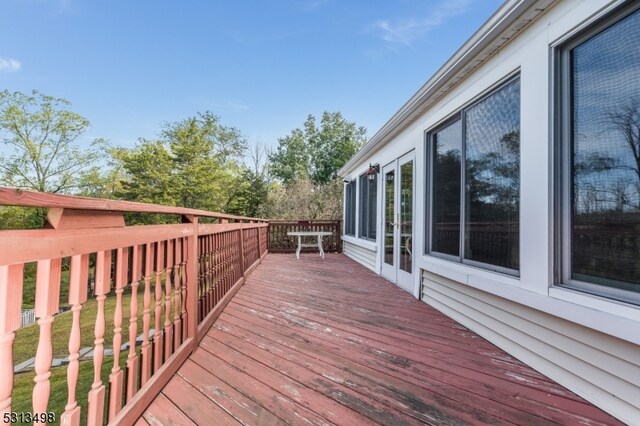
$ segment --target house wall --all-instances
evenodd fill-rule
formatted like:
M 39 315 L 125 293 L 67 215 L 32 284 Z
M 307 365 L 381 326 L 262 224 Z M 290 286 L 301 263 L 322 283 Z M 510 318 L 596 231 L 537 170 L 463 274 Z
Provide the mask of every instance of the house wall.
M 361 264 L 375 272 L 379 272 L 376 264 L 377 254 L 377 249 L 371 245 L 365 246 L 356 242 L 349 242 L 348 239 L 343 239 L 343 253 Z
M 428 255 L 417 256 L 415 263 L 415 295 L 546 375 L 627 423 L 634 424 L 640 419 L 640 307 L 577 291 L 554 286 L 553 137 L 552 47 L 622 2 L 568 0 L 558 2 L 441 99 L 391 141 L 350 171 L 355 174 L 363 172 L 369 163 L 387 164 L 411 150 L 416 154 L 416 188 L 415 247 L 424 253 L 426 212 L 425 207 L 426 166 L 425 133 L 515 74 L 519 74 L 521 87 L 520 194 L 520 277 L 514 277 Z M 345 244 L 345 253 L 371 268 L 371 251 L 365 252 L 353 244 Z M 378 249 L 374 271 L 379 272 L 380 254 Z

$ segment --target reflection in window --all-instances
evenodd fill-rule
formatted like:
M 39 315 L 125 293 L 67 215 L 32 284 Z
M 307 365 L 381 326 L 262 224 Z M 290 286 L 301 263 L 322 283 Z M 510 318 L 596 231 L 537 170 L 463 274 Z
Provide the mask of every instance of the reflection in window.
M 432 168 L 430 213 L 431 217 L 430 252 L 456 258 L 460 261 L 488 265 L 493 269 L 516 275 L 519 267 L 520 117 L 520 79 L 514 79 L 472 106 L 461 111 L 461 118 L 433 132 L 429 138 Z
M 571 204 L 570 217 L 570 237 L 564 244 L 570 244 L 570 266 L 565 264 L 571 271 L 570 279 L 636 292 L 640 292 L 640 48 L 640 11 L 636 11 L 593 36 L 573 43 L 574 47 L 561 52 L 570 58 L 563 72 L 569 77 L 571 90 L 568 101 L 571 120 L 569 129 L 571 148 L 567 166 L 571 170 L 569 187 Z
M 394 211 L 395 201 L 394 197 L 395 193 L 394 189 L 395 187 L 395 172 L 393 170 L 385 174 L 385 207 L 384 205 L 385 213 L 385 224 L 384 247 L 384 262 L 390 265 L 394 265 Z
M 356 180 L 350 182 L 346 185 L 345 192 L 345 235 L 355 236 L 355 220 L 356 216 L 355 212 L 356 204 Z
M 461 170 L 462 130 L 461 120 L 458 120 L 433 134 L 432 138 L 433 156 L 433 198 L 432 251 L 452 255 L 458 257 L 460 253 L 459 247 L 460 241 L 460 210 Z
M 412 263 L 413 243 L 412 239 L 413 227 L 413 161 L 410 161 L 400 166 L 401 185 L 400 192 L 400 218 L 401 222 L 400 231 L 400 261 L 399 268 L 407 272 L 412 273 Z
M 360 177 L 360 222 L 359 227 L 360 231 L 359 235 L 363 238 L 374 240 L 376 239 L 376 213 L 377 191 L 377 174 L 371 175 L 364 175 Z
M 466 204 L 465 219 L 465 259 L 471 260 L 515 270 L 519 269 L 519 197 L 520 181 L 519 177 L 520 127 L 520 88 L 519 79 L 512 82 L 466 111 L 465 199 Z

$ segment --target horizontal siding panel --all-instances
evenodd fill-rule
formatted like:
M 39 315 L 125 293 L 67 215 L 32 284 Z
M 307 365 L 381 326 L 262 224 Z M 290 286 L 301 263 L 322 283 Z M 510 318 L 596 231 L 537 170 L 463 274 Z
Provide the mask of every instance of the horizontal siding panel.
M 499 298 L 425 271 L 423 275 L 423 300 L 555 380 L 577 393 L 625 420 L 640 418 L 640 385 L 636 379 L 640 376 L 638 353 L 639 348 L 629 348 L 629 343 L 586 329 L 572 335 L 576 328 L 585 328 L 566 321 Z M 610 352 L 623 352 L 626 356 L 631 351 L 635 352 L 634 363 L 623 359 Z M 608 343 L 607 351 L 603 349 L 604 342 Z M 597 342 L 598 349 L 593 347 L 593 342 Z M 623 351 L 618 348 L 626 346 Z
M 481 291 L 449 281 L 446 286 L 441 284 L 437 289 L 455 300 L 462 302 L 472 308 L 480 301 L 492 307 L 492 317 L 544 342 L 552 342 L 556 347 L 569 354 L 577 354 L 583 359 L 597 368 L 602 369 L 609 373 L 628 380 L 640 377 L 640 368 L 638 356 L 639 347 L 635 347 L 635 358 L 622 358 L 617 354 L 612 354 L 611 350 L 615 351 L 619 344 L 634 346 L 628 342 L 618 341 L 614 338 L 561 319 Z M 426 273 L 422 276 L 429 280 L 429 275 L 435 278 L 434 274 Z M 581 329 L 582 333 L 571 334 L 576 328 Z M 431 280 L 437 285 L 437 280 Z M 640 402 L 640 393 L 637 398 Z
M 345 240 L 343 247 L 343 253 L 359 263 L 374 271 L 375 271 L 376 261 L 376 252 L 367 249 L 347 242 Z

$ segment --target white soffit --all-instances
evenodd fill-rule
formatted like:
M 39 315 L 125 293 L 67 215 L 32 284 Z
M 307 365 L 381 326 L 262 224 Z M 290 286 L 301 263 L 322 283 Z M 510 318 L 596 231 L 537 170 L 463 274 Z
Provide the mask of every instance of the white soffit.
M 414 122 L 427 110 L 516 36 L 522 29 L 526 27 L 559 0 L 507 0 L 463 45 L 387 122 L 338 172 L 340 176 L 346 175 L 366 157 L 374 153 Z

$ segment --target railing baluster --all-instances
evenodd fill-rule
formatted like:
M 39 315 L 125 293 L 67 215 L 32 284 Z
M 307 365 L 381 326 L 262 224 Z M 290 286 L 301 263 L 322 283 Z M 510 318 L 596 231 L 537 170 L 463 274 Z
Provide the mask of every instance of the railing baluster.
M 186 331 L 185 336 L 192 338 L 197 339 L 198 321 L 198 288 L 199 284 L 198 271 L 198 242 L 199 238 L 198 231 L 198 218 L 193 216 L 183 216 L 183 221 L 192 224 L 193 234 L 185 238 L 184 254 L 183 261 L 185 261 L 185 285 L 187 289 L 185 300 L 187 305 L 184 321 L 186 325 Z
M 182 238 L 181 249 L 181 275 L 182 279 L 181 283 L 182 285 L 181 289 L 182 305 L 181 309 L 182 315 L 182 341 L 186 340 L 189 335 L 188 330 L 188 323 L 187 300 L 187 288 L 188 278 L 190 274 L 188 270 L 187 257 L 188 259 L 188 238 Z M 192 263 L 195 260 L 191 259 Z
M 152 363 L 151 365 L 152 351 L 149 335 L 151 318 L 151 282 L 153 273 L 154 251 L 155 245 L 151 243 L 147 243 L 145 247 L 145 261 L 144 284 L 145 286 L 143 300 L 143 339 L 141 347 L 141 384 L 143 385 L 147 382 L 151 375 Z
M 175 255 L 174 278 L 174 312 L 173 325 L 174 347 L 176 350 L 182 342 L 182 335 L 181 322 L 180 318 L 182 305 L 181 303 L 182 285 L 182 277 L 183 273 L 182 268 L 182 239 L 175 239 Z
M 162 309 L 162 275 L 164 268 L 164 240 L 157 243 L 156 257 L 155 286 L 155 314 L 153 343 L 154 349 L 154 365 L 153 372 L 157 371 L 161 366 L 163 362 L 162 353 L 162 325 L 161 321 Z
M 84 304 L 87 300 L 87 290 L 89 266 L 89 254 L 73 256 L 71 260 L 70 272 L 69 293 L 68 301 L 72 306 L 72 325 L 69 342 L 69 364 L 67 370 L 68 396 L 68 401 L 60 420 L 62 425 L 79 425 L 81 417 L 81 409 L 77 402 L 76 389 L 79 376 L 79 352 L 81 345 L 81 331 L 80 314 Z
M 58 312 L 59 304 L 60 276 L 61 272 L 61 258 L 38 261 L 37 266 L 35 309 L 35 315 L 38 319 L 38 324 L 40 328 L 39 340 L 36 353 L 35 366 L 36 377 L 34 379 L 35 384 L 33 392 L 33 409 L 35 413 L 47 412 L 48 401 L 50 396 L 50 370 L 53 357 L 52 338 L 52 324 L 54 320 L 54 314 Z
M 93 356 L 94 366 L 94 380 L 89 393 L 88 404 L 88 417 L 87 421 L 88 425 L 102 425 L 103 423 L 105 396 L 105 387 L 102 382 L 101 377 L 101 372 L 104 353 L 105 313 L 105 300 L 110 290 L 111 272 L 111 251 L 101 251 L 96 254 L 95 293 L 98 306 L 98 310 L 95 324 L 94 335 L 95 336 Z
M 210 236 L 203 237 L 204 242 L 203 249 L 203 272 L 204 298 L 204 303 L 201 321 L 205 318 L 214 302 L 214 283 L 212 279 L 211 269 L 214 261 L 211 251 L 211 240 Z
M 203 270 L 204 262 L 204 236 L 199 236 L 195 242 L 197 254 L 197 259 L 196 263 L 195 268 L 197 275 L 196 279 L 197 287 L 197 314 L 196 323 L 199 324 L 203 317 L 203 307 L 205 295 L 203 281 L 204 283 L 204 274 Z
M 21 314 L 23 283 L 23 276 L 24 264 L 15 264 L 17 265 L 0 266 L 0 414 L 11 413 L 11 397 L 13 386 L 13 344 L 15 337 L 15 332 L 21 325 Z
M 220 281 L 216 277 L 216 271 L 222 261 L 221 257 L 220 252 L 215 250 L 216 244 L 216 235 L 211 235 L 211 240 L 212 242 L 210 250 L 211 250 L 211 257 L 212 261 L 210 266 L 212 281 L 212 304 L 214 307 L 219 299 L 220 290 Z M 220 245 L 220 239 L 218 238 L 217 244 Z
M 113 355 L 113 366 L 109 377 L 110 389 L 108 419 L 111 420 L 120 410 L 122 406 L 123 384 L 123 372 L 120 366 L 120 355 L 122 343 L 122 331 L 123 311 L 122 296 L 127 283 L 128 269 L 128 262 L 129 248 L 117 248 L 115 285 L 116 301 L 114 316 Z
M 164 355 L 165 359 L 169 358 L 173 352 L 173 338 L 171 316 L 171 293 L 173 288 L 172 281 L 174 268 L 173 259 L 173 246 L 174 248 L 173 240 L 168 240 L 166 243 L 166 257 L 165 282 L 165 311 L 164 334 Z
M 138 371 L 139 367 L 136 349 L 136 345 L 138 325 L 138 291 L 139 283 L 142 277 L 142 246 L 134 246 L 132 256 L 131 293 L 130 308 L 129 331 L 129 353 L 127 359 L 127 385 L 126 400 L 127 402 L 134 396 L 138 389 Z

